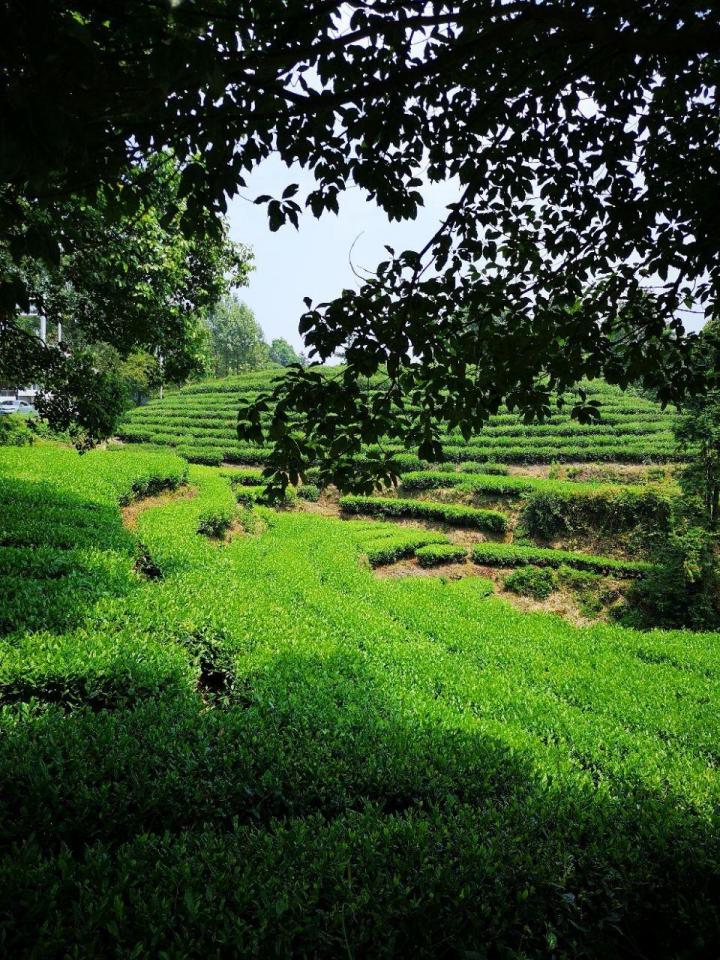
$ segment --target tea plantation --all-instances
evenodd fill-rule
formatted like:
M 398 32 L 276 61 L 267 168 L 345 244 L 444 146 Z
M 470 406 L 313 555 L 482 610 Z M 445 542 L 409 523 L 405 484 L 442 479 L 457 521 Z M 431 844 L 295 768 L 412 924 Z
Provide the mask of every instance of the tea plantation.
M 720 648 L 717 634 L 682 631 L 636 631 L 603 621 L 580 627 L 550 612 L 518 608 L 470 563 L 543 571 L 544 583 L 559 567 L 580 582 L 599 573 L 636 578 L 647 573 L 647 560 L 613 548 L 639 524 L 662 524 L 673 483 L 606 483 L 439 468 L 404 475 L 405 490 L 361 503 L 291 501 L 281 510 L 246 504 L 260 498 L 254 472 L 189 464 L 172 450 L 130 445 L 86 454 L 46 444 L 0 450 L 0 738 L 0 946 L 5 957 L 214 958 L 239 957 L 691 958 L 720 956 Z M 124 439 L 166 441 L 199 460 L 203 449 L 261 463 L 232 445 L 232 422 L 236 391 L 190 389 L 132 414 Z M 606 390 L 607 447 L 592 437 L 598 459 L 659 461 L 672 456 L 666 428 L 668 417 L 640 399 L 622 400 Z M 469 460 L 534 459 L 522 452 L 540 437 L 503 414 Z M 607 556 L 570 548 L 568 528 L 606 529 Z M 557 417 L 556 458 L 576 460 L 583 431 Z M 397 563 L 418 564 L 416 576 L 378 577 Z M 447 506 L 445 516 L 394 504 Z M 436 573 L 459 565 L 472 574 L 455 579 Z
M 624 393 L 601 382 L 584 384 L 589 397 L 599 404 L 601 422 L 583 425 L 571 419 L 569 413 L 557 413 L 542 424 L 526 425 L 516 414 L 505 412 L 493 416 L 480 435 L 466 443 L 458 433 L 444 435 L 444 453 L 447 461 L 466 462 L 536 463 L 590 461 L 628 463 L 641 462 L 669 462 L 678 458 L 671 431 L 673 414 L 644 397 Z M 218 465 L 221 461 L 262 464 L 267 459 L 268 449 L 238 442 L 236 434 L 237 409 L 240 401 L 245 402 L 270 389 L 276 375 L 269 371 L 191 385 L 161 400 L 153 401 L 131 413 L 121 428 L 120 436 L 126 441 L 170 445 L 192 462 Z

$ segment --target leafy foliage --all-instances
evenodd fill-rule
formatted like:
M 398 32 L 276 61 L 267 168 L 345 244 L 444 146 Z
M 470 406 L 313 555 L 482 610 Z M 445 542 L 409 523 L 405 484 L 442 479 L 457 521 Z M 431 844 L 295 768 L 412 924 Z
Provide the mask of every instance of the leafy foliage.
M 27 417 L 17 414 L 5 414 L 0 417 L 0 446 L 6 445 L 11 446 L 22 446 L 31 445 L 35 439 L 35 434 L 29 425 Z
M 297 491 L 298 497 L 303 500 L 310 502 L 315 502 L 319 501 L 321 493 L 320 488 L 313 484 L 302 484 Z
M 4 491 L 12 485 L 14 559 L 24 558 L 26 575 L 46 567 L 62 580 L 89 538 L 116 557 L 122 589 L 88 596 L 70 622 L 24 630 L 22 618 L 0 654 L 0 781 L 0 921 L 4 948 L 13 955 L 212 955 L 219 948 L 242 956 L 383 956 L 471 955 L 488 942 L 508 956 L 699 956 L 717 951 L 718 918 L 717 637 L 684 631 L 640 633 L 614 625 L 579 630 L 554 616 L 516 611 L 481 578 L 446 583 L 431 577 L 380 581 L 358 561 L 359 538 L 391 525 L 270 511 L 263 535 L 236 538 L 221 548 L 196 533 L 201 514 L 233 506 L 231 486 L 216 470 L 192 466 L 187 477 L 198 493 L 138 513 L 136 535 L 163 576 L 151 583 L 132 573 L 134 540 L 120 525 L 115 499 L 183 478 L 185 465 L 172 455 L 125 449 L 84 455 L 48 447 L 0 451 Z M 71 537 L 73 555 L 50 562 L 48 541 Z M 49 507 L 42 524 L 31 525 L 28 497 Z M 45 537 L 42 560 L 31 551 L 38 533 Z
M 503 409 L 483 429 L 481 441 L 466 442 L 455 432 L 443 435 L 443 455 L 447 463 L 503 479 L 509 468 L 496 462 L 498 458 L 511 463 L 597 460 L 635 462 L 664 461 L 682 458 L 671 432 L 674 416 L 654 402 L 597 382 L 582 387 L 597 400 L 601 418 L 600 423 L 581 427 L 565 413 L 554 416 L 544 425 L 525 423 L 519 415 Z M 247 404 L 258 398 L 268 399 L 268 408 L 261 418 L 263 426 L 271 422 L 273 407 L 268 395 L 284 373 L 276 369 L 244 374 L 240 377 L 191 383 L 178 392 L 131 412 L 120 426 L 120 436 L 126 440 L 177 446 L 194 460 L 194 449 L 202 459 L 196 462 L 235 462 L 268 466 L 272 475 L 272 446 L 238 441 L 236 433 L 238 403 Z M 319 486 L 328 486 L 342 466 L 342 487 L 366 494 L 373 491 L 363 472 L 368 462 L 385 464 L 387 483 L 392 476 L 425 469 L 429 464 L 397 444 L 385 442 L 381 445 L 365 445 L 357 457 L 338 449 L 334 468 L 307 467 L 303 476 Z M 302 442 L 306 425 L 289 414 L 282 429 Z M 508 478 L 508 488 L 521 486 L 520 478 Z M 327 368 L 325 376 L 338 377 L 337 368 Z
M 514 571 L 505 579 L 504 588 L 520 595 L 529 597 L 538 601 L 547 599 L 557 586 L 557 580 L 552 570 L 527 566 Z
M 13 252 L 19 236 L 11 232 L 0 245 L 0 259 L 6 282 L 25 288 L 27 300 L 48 318 L 50 326 L 62 324 L 62 342 L 41 343 L 36 330 L 19 321 L 13 312 L 0 313 L 0 379 L 17 384 L 35 382 L 45 387 L 45 396 L 38 404 L 53 426 L 65 430 L 72 420 L 93 440 L 111 434 L 123 404 L 114 401 L 113 392 L 140 392 L 162 381 L 179 382 L 202 369 L 203 316 L 233 283 L 244 283 L 250 267 L 250 251 L 230 241 L 225 223 L 215 224 L 210 214 L 204 216 L 189 239 L 179 230 L 187 205 L 181 191 L 181 172 L 170 154 L 161 153 L 145 165 L 134 165 L 125 172 L 123 188 L 138 199 L 133 211 L 124 211 L 110 187 L 100 187 L 92 197 L 65 197 L 49 211 L 27 203 L 21 231 L 51 229 L 64 238 L 63 251 L 50 262 L 39 253 L 16 263 Z M 107 419 L 98 415 L 101 406 L 107 407 Z
M 598 486 L 588 488 L 578 484 L 578 490 L 573 490 L 573 484 L 557 483 L 555 490 L 551 480 L 546 491 L 537 490 L 528 498 L 521 511 L 520 522 L 530 534 L 548 540 L 560 534 L 592 530 L 609 533 L 626 531 L 638 526 L 659 533 L 669 530 L 671 511 L 671 498 L 666 490 L 649 486 L 637 488 L 629 487 Z
M 652 564 L 642 561 L 629 561 L 606 557 L 596 556 L 580 552 L 504 543 L 482 543 L 474 546 L 472 550 L 472 558 L 474 562 L 483 565 L 505 567 L 516 567 L 528 565 L 556 567 L 565 566 L 594 572 L 614 574 L 620 577 L 641 578 L 654 571 Z
M 446 564 L 463 562 L 467 557 L 467 552 L 466 548 L 452 544 L 436 544 L 424 546 L 416 550 L 415 553 L 418 563 L 422 567 L 432 567 Z
M 224 509 L 220 511 L 208 511 L 202 514 L 199 518 L 197 532 L 206 536 L 218 539 L 223 538 L 231 526 L 235 517 L 235 512 L 231 509 Z
M 720 390 L 710 390 L 687 402 L 675 431 L 679 444 L 684 451 L 692 450 L 692 460 L 680 474 L 680 481 L 686 494 L 701 497 L 707 522 L 712 529 L 716 529 L 720 520 Z
M 264 340 L 263 331 L 249 307 L 234 294 L 226 297 L 213 307 L 207 316 L 207 324 L 210 334 L 211 362 L 215 376 L 237 375 L 242 372 L 256 370 L 266 366 L 269 358 L 268 347 Z
M 716 555 L 717 537 L 701 526 L 678 520 L 656 550 L 656 564 L 648 577 L 638 584 L 628 597 L 628 604 L 618 612 L 624 622 L 634 626 L 660 626 L 668 628 L 686 626 L 696 629 L 718 629 L 720 625 L 720 577 Z
M 276 338 L 272 340 L 269 349 L 269 360 L 283 367 L 289 366 L 292 364 L 301 362 L 301 357 L 287 340 L 283 338 Z
M 425 501 L 395 498 L 367 497 L 351 495 L 340 498 L 340 508 L 348 514 L 358 514 L 377 515 L 389 517 L 401 517 L 420 518 L 445 522 L 452 525 L 463 526 L 484 530 L 495 533 L 501 533 L 506 530 L 507 522 L 505 515 L 496 511 L 486 510 Z
M 554 401 L 582 377 L 602 375 L 622 387 L 639 379 L 664 401 L 677 399 L 694 386 L 693 337 L 684 331 L 682 308 L 717 313 L 720 271 L 712 204 L 717 164 L 718 35 L 713 6 L 699 0 L 618 4 L 613 0 L 543 3 L 463 0 L 453 5 L 404 0 L 381 3 L 290 0 L 279 11 L 216 0 L 167 6 L 137 2 L 109 12 L 80 1 L 68 6 L 40 2 L 8 4 L 2 17 L 4 75 L 0 223 L 14 265 L 31 255 L 49 262 L 76 237 L 53 217 L 58 197 L 93 196 L 100 183 L 126 211 L 137 205 L 137 194 L 122 181 L 131 159 L 147 163 L 160 150 L 170 149 L 181 167 L 182 225 L 192 233 L 209 213 L 215 221 L 248 172 L 272 152 L 313 172 L 316 182 L 305 197 L 293 183 L 278 196 L 262 196 L 271 229 L 298 223 L 303 206 L 317 216 L 337 210 L 341 191 L 357 186 L 393 220 L 416 217 L 424 181 L 458 180 L 458 195 L 436 233 L 420 250 L 393 250 L 360 287 L 327 304 L 309 304 L 299 326 L 313 355 L 323 360 L 342 349 L 348 366 L 339 385 L 298 367 L 276 389 L 272 461 L 282 485 L 295 480 L 298 467 L 320 457 L 330 471 L 339 445 L 349 453 L 388 434 L 416 446 L 421 459 L 437 460 L 441 424 L 473 433 L 506 401 L 530 418 L 550 414 Z M 23 283 L 5 270 L 0 313 L 6 317 L 27 295 Z M 309 418 L 311 432 L 301 444 L 280 430 L 290 408 Z M 365 377 L 384 369 L 387 387 L 370 402 L 363 395 Z M 594 419 L 593 403 L 581 394 L 570 403 L 582 423 Z M 379 479 L 386 471 L 381 461 L 368 460 L 362 471 Z M 249 412 L 246 437 L 261 441 Z M 29 207 L 39 211 L 33 224 L 25 222 Z

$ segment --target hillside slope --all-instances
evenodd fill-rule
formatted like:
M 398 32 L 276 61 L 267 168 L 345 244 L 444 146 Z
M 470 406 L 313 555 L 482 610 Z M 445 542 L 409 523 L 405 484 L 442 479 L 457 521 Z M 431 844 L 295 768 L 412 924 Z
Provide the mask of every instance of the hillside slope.
M 457 433 L 445 434 L 444 453 L 448 462 L 489 461 L 520 464 L 525 463 L 610 462 L 627 463 L 670 462 L 678 458 L 671 431 L 674 414 L 643 397 L 621 391 L 602 382 L 585 384 L 588 394 L 601 404 L 602 421 L 596 424 L 582 425 L 571 419 L 568 413 L 557 413 L 543 423 L 525 424 L 517 414 L 506 411 L 496 414 L 476 437 L 467 442 Z M 191 462 L 217 464 L 221 462 L 261 464 L 267 459 L 269 449 L 238 442 L 236 434 L 236 416 L 239 403 L 270 389 L 277 372 L 267 371 L 221 380 L 211 380 L 187 386 L 161 400 L 155 400 L 131 412 L 122 424 L 119 435 L 125 442 L 146 442 L 174 447 Z
M 170 455 L 127 449 L 79 454 L 49 446 L 0 452 L 3 568 L 24 573 L 0 652 L 0 943 L 12 957 L 268 957 L 569 958 L 714 957 L 720 952 L 720 775 L 718 768 L 720 650 L 716 634 L 636 631 L 604 625 L 578 629 L 553 616 L 515 611 L 482 578 L 381 580 L 362 562 L 359 542 L 372 524 L 288 511 L 266 514 L 265 529 L 223 540 L 203 535 L 205 518 L 231 510 L 235 498 L 223 471 L 191 466 Z M 117 502 L 162 489 L 188 494 L 146 502 L 132 533 L 122 528 Z M 139 552 L 154 566 L 152 578 L 137 569 Z

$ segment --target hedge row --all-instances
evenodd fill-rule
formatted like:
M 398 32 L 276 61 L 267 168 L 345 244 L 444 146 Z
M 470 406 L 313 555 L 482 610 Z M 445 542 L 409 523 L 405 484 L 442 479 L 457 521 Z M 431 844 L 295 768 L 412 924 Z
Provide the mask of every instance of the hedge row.
M 491 596 L 484 577 L 445 582 L 435 577 L 380 580 L 358 563 L 357 524 L 304 514 L 276 514 L 263 535 L 236 538 L 221 547 L 196 533 L 201 514 L 233 504 L 232 491 L 217 470 L 190 468 L 196 498 L 177 498 L 139 514 L 137 533 L 162 576 L 151 584 L 132 576 L 132 554 L 122 555 L 132 588 L 76 610 L 77 622 L 66 631 L 21 632 L 0 647 L 0 783 L 0 941 L 8 957 L 378 957 L 394 957 L 617 958 L 717 956 L 720 938 L 717 744 L 720 739 L 716 689 L 720 658 L 716 636 L 681 631 L 640 633 L 604 624 L 582 630 L 544 613 L 528 615 Z M 77 509 L 76 458 L 56 474 L 53 449 L 43 448 L 46 464 L 17 462 L 2 478 L 33 505 L 47 500 L 50 475 L 56 498 Z M 97 495 L 114 514 L 99 512 L 99 531 L 121 523 L 106 483 L 112 457 Z
M 670 519 L 672 488 L 647 485 L 640 486 L 585 483 L 529 477 L 483 475 L 429 470 L 406 473 L 401 480 L 403 489 L 409 491 L 455 488 L 472 495 L 478 494 L 499 497 L 523 497 L 525 502 L 520 515 L 521 522 L 530 535 L 548 539 L 560 534 L 590 528 L 607 532 L 619 532 L 642 526 L 665 529 Z
M 614 574 L 620 577 L 636 578 L 644 576 L 653 569 L 651 564 L 638 561 L 621 561 L 613 558 L 589 555 L 578 552 L 503 544 L 484 543 L 473 546 L 472 558 L 475 563 L 489 566 L 512 567 L 528 565 L 547 566 L 555 568 L 565 565 L 578 569 L 608 574 Z
M 639 487 L 622 486 L 589 488 L 573 490 L 573 484 L 560 482 L 557 489 L 537 490 L 526 501 L 520 514 L 520 522 L 529 534 L 544 539 L 550 539 L 558 535 L 586 529 L 611 533 L 618 533 L 640 526 L 657 530 L 667 530 L 671 514 L 671 495 L 661 488 L 649 486 Z
M 452 544 L 439 544 L 435 545 L 429 545 L 416 550 L 415 555 L 420 566 L 427 568 L 446 564 L 463 562 L 466 560 L 468 552 L 466 548 Z
M 486 475 L 456 471 L 437 471 L 429 470 L 408 472 L 402 475 L 402 488 L 407 491 L 421 491 L 457 487 L 469 493 L 485 493 L 500 496 L 518 496 L 532 491 L 534 487 L 533 478 L 491 474 Z
M 399 531 L 395 534 L 361 540 L 361 547 L 366 554 L 370 563 L 374 567 L 393 564 L 400 560 L 417 555 L 419 550 L 424 549 L 427 545 L 434 544 L 442 545 L 447 543 L 447 538 L 442 535 L 423 531 Z
M 507 528 L 507 519 L 504 514 L 494 511 L 425 501 L 357 496 L 344 496 L 339 501 L 341 509 L 347 514 L 360 514 L 396 517 L 418 518 L 443 522 L 456 526 L 470 527 L 494 533 L 504 533 Z

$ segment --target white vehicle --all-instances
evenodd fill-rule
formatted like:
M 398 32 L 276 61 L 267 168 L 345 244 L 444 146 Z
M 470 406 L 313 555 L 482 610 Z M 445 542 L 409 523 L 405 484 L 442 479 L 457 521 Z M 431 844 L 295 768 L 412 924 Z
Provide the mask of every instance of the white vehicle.
M 33 404 L 26 400 L 11 398 L 0 398 L 0 414 L 10 414 L 14 413 L 27 414 L 32 414 L 36 412 Z

